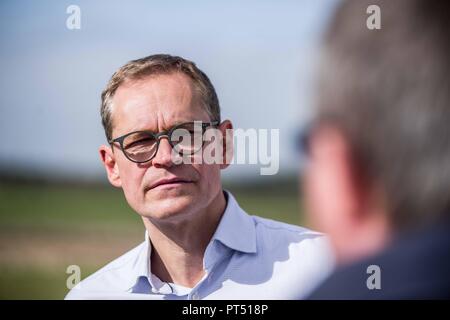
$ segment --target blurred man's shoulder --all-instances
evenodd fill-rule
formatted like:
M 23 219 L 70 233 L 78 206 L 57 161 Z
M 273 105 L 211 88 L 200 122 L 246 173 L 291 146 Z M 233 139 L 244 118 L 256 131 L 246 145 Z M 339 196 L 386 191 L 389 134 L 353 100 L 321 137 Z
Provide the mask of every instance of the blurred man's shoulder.
M 450 279 L 447 274 L 450 269 L 450 221 L 440 221 L 439 223 L 419 229 L 398 237 L 379 253 L 340 267 L 308 298 L 314 300 L 353 299 L 450 299 Z

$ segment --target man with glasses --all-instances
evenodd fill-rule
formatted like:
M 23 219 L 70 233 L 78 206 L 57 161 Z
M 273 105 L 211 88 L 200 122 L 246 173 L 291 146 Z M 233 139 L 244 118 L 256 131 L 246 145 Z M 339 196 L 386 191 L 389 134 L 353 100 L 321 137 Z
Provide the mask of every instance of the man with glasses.
M 233 125 L 229 120 L 221 121 L 218 98 L 208 77 L 191 62 L 181 58 L 167 55 L 154 55 L 127 63 L 113 75 L 102 95 L 101 116 L 109 145 L 100 146 L 100 153 L 110 184 L 122 189 L 129 205 L 141 216 L 146 229 L 145 241 L 78 284 L 66 297 L 70 299 L 104 298 L 187 299 L 288 299 L 298 297 L 299 292 L 305 295 L 313 289 L 316 283 L 326 276 L 331 266 L 324 236 L 303 228 L 248 215 L 239 206 L 231 193 L 221 188 L 220 171 L 229 165 L 233 142 L 226 138 Z M 219 161 L 207 161 L 209 156 Z

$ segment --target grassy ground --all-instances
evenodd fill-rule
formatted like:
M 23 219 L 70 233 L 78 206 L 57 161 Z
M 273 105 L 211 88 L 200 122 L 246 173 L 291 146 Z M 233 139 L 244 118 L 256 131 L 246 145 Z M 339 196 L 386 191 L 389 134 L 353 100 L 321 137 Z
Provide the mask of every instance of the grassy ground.
M 96 185 L 63 185 L 26 183 L 2 183 L 0 187 L 0 299 L 62 299 L 67 292 L 66 282 L 67 276 L 66 272 L 67 266 L 74 264 L 80 266 L 83 278 L 136 245 L 143 240 L 144 230 L 139 216 L 128 207 L 120 190 L 108 186 Z M 285 184 L 281 185 L 274 185 L 237 187 L 231 185 L 225 186 L 234 194 L 241 206 L 249 213 L 290 223 L 302 224 L 295 184 Z

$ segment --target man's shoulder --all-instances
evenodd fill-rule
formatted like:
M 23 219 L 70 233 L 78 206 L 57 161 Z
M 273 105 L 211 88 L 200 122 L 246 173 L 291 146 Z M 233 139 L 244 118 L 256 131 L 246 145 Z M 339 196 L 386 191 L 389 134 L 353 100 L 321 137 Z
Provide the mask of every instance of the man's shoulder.
M 265 273 L 268 269 L 275 275 L 272 281 L 278 285 L 282 286 L 283 294 L 287 297 L 294 298 L 303 297 L 310 293 L 315 286 L 323 280 L 330 273 L 334 266 L 334 258 L 328 238 L 324 234 L 299 226 L 273 220 L 256 216 L 252 216 L 255 225 L 256 235 L 257 254 L 253 258 L 259 263 L 259 272 Z M 297 283 L 297 286 L 292 286 L 292 283 Z
M 261 247 L 277 249 L 284 246 L 288 246 L 293 249 L 293 254 L 299 253 L 303 255 L 309 251 L 313 254 L 318 251 L 325 252 L 329 252 L 329 240 L 323 233 L 317 232 L 307 228 L 257 216 L 251 216 L 254 221 L 258 245 Z
M 107 264 L 77 284 L 67 295 L 64 299 L 81 299 L 85 298 L 85 294 L 105 292 L 122 292 L 130 282 L 130 276 L 129 271 L 130 269 L 136 261 L 139 255 L 144 248 L 145 242 L 142 243 Z
M 293 240 L 321 239 L 325 237 L 323 234 L 304 227 L 270 219 L 257 216 L 251 216 L 255 224 L 255 227 L 257 231 L 257 234 L 265 235 Z
M 448 299 L 450 295 L 450 281 L 447 275 L 450 268 L 450 222 L 433 225 L 403 237 L 397 237 L 389 246 L 378 253 L 338 268 L 309 298 L 314 299 Z M 369 289 L 368 280 L 379 279 L 380 289 Z

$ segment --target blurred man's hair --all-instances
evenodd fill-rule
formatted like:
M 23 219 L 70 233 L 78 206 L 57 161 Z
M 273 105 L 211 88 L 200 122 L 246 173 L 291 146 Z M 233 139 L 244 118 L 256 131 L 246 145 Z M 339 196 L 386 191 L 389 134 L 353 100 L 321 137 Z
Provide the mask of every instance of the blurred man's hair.
M 370 180 L 381 184 L 384 189 L 391 221 L 395 228 L 410 228 L 434 220 L 445 212 L 450 212 L 450 6 L 450 1 L 400 0 L 355 0 L 343 2 L 331 25 L 324 44 L 324 54 L 320 72 L 318 120 L 330 121 L 339 128 L 350 144 L 355 159 Z M 381 10 L 381 30 L 369 30 L 366 25 L 368 5 L 377 4 Z
M 101 114 L 102 122 L 108 142 L 112 139 L 113 121 L 112 113 L 113 109 L 112 101 L 115 93 L 119 86 L 126 82 L 140 80 L 149 76 L 165 74 L 171 74 L 177 72 L 187 75 L 193 82 L 194 88 L 199 95 L 205 109 L 212 120 L 216 121 L 220 121 L 220 108 L 218 98 L 214 88 L 208 77 L 192 62 L 177 56 L 173 56 L 165 54 L 158 54 L 131 61 L 123 66 L 113 74 L 101 96 Z

